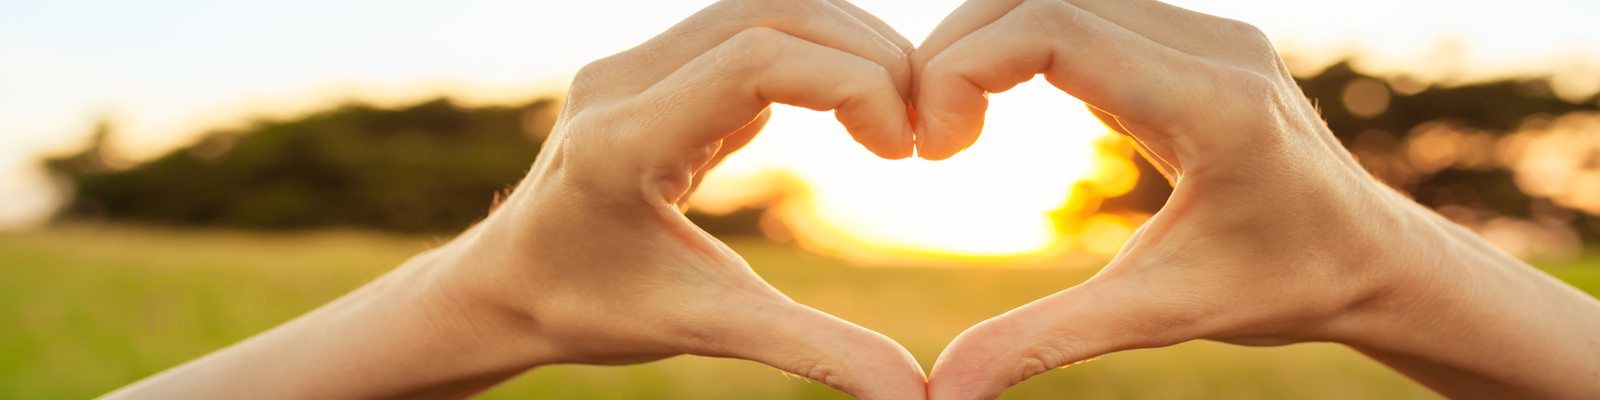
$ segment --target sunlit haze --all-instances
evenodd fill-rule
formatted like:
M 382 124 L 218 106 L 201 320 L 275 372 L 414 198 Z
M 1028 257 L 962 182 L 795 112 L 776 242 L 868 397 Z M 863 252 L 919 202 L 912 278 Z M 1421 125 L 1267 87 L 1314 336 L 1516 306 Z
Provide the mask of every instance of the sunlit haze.
M 704 1 L 486 1 L 424 2 L 356 1 L 210 2 L 194 0 L 103 2 L 67 0 L 0 3 L 0 114 L 0 226 L 25 226 L 39 221 L 61 200 L 37 166 L 39 157 L 79 147 L 97 119 L 108 118 L 118 126 L 117 145 L 134 158 L 148 157 L 182 144 L 209 129 L 229 127 L 263 117 L 286 117 L 353 99 L 381 104 L 404 104 L 444 93 L 467 104 L 505 103 L 559 93 L 571 73 L 588 61 L 631 47 L 708 4 Z M 1129 163 L 1105 153 L 1123 151 L 1081 104 L 1038 80 L 995 97 L 984 136 L 971 150 L 945 162 L 879 160 L 854 143 L 830 115 L 781 106 L 761 138 L 723 164 L 692 205 L 720 212 L 782 193 L 773 211 L 784 232 L 808 247 L 863 261 L 904 260 L 906 256 L 1004 257 L 1075 253 L 1110 254 L 1142 217 L 1137 215 L 1103 215 L 1064 224 L 1052 215 L 1078 201 L 1074 188 L 1086 181 L 1102 196 L 1125 192 L 1137 174 Z M 1586 92 L 1600 87 L 1600 76 L 1572 72 L 1600 66 L 1600 2 L 1571 0 L 1453 2 L 1446 8 L 1435 2 L 1217 0 L 1172 3 L 1257 24 L 1267 31 L 1295 62 L 1314 64 L 1360 54 L 1367 69 L 1411 72 L 1430 79 L 1455 80 L 1515 72 L 1554 72 L 1561 90 Z M 959 1 L 864 0 L 857 2 L 917 42 Z
M 793 193 L 779 209 L 789 227 L 809 244 L 848 252 L 850 243 L 866 242 L 887 250 L 990 256 L 1037 252 L 1062 243 L 1050 214 L 1063 206 L 1074 185 L 1094 171 L 1098 160 L 1095 141 L 1111 134 L 1077 102 L 1038 79 L 1013 91 L 995 96 L 984 137 L 964 155 L 943 162 L 881 160 L 857 146 L 829 115 L 784 109 L 774 119 L 761 141 L 731 158 L 707 184 L 695 205 L 726 209 L 725 198 L 737 199 L 740 192 L 763 187 L 749 184 L 751 176 L 791 173 L 807 186 L 805 193 Z M 1134 177 L 1124 173 L 1120 180 Z

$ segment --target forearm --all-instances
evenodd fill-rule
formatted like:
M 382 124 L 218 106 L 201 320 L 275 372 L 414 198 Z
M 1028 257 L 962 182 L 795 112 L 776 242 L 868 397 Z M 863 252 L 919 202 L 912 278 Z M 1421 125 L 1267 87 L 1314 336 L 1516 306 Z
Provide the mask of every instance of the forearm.
M 1388 292 L 1351 320 L 1347 330 L 1347 344 L 1443 394 L 1455 398 L 1586 398 L 1600 392 L 1600 301 L 1494 248 L 1466 230 L 1429 213 L 1426 224 L 1433 232 L 1417 232 L 1434 243 L 1429 247 L 1417 247 L 1410 260 L 1424 265 L 1404 266 L 1410 271 Z
M 477 304 L 458 287 L 458 269 L 473 267 L 464 249 L 470 245 L 469 233 L 446 246 L 420 254 L 387 275 L 312 312 L 259 335 L 110 394 L 109 398 L 243 398 L 465 397 L 532 367 L 537 361 L 537 349 L 528 348 L 522 318 Z

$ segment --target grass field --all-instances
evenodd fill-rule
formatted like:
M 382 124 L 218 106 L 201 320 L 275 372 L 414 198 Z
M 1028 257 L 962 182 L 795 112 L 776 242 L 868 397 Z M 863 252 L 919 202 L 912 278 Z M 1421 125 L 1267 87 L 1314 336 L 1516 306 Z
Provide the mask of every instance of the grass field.
M 338 232 L 271 234 L 212 231 L 180 231 L 123 227 L 70 227 L 0 235 L 0 399 L 71 399 L 91 397 L 226 345 L 298 315 L 353 288 L 441 239 Z M 1321 344 L 1255 349 L 1198 341 L 1169 348 L 1117 354 L 1035 378 L 1008 392 L 1008 399 L 1275 398 L 1314 399 L 1385 398 L 1426 398 L 1432 395 L 1345 348 Z M 860 268 L 755 239 L 732 242 L 766 278 L 798 300 L 887 334 L 909 347 L 927 367 L 949 340 L 972 323 L 1085 279 L 1092 271 L 1085 269 L 1038 270 L 979 268 Z M 489 398 L 606 399 L 692 398 L 783 399 L 844 398 L 820 385 L 784 376 L 754 362 L 681 357 L 651 364 L 623 367 L 552 366 L 532 371 L 485 395 Z M 1600 291 L 1600 261 L 1592 257 L 1584 262 L 1550 267 L 1551 271 L 1593 293 Z

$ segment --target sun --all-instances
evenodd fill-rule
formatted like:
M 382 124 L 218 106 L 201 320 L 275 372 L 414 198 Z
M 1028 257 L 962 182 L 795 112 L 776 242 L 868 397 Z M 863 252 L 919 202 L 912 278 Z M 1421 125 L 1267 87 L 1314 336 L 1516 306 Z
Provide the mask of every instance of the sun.
M 1132 181 L 1126 170 L 1106 175 L 1096 143 L 1111 134 L 1080 102 L 1037 79 L 1005 93 L 993 95 L 984 133 L 972 148 L 946 161 L 878 159 L 854 142 L 829 114 L 785 107 L 777 110 L 767 130 L 745 149 L 731 157 L 709 177 L 691 205 L 714 209 L 727 209 L 781 187 L 788 187 L 785 198 L 773 208 L 774 215 L 802 245 L 860 261 L 898 260 L 905 257 L 990 258 L 1041 254 L 1072 244 L 1052 215 L 1069 202 L 1077 184 L 1100 175 Z

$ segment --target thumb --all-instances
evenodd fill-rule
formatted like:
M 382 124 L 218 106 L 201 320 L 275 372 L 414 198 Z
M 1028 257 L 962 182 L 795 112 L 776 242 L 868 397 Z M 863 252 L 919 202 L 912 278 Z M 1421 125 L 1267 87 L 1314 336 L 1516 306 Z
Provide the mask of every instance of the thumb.
M 724 348 L 725 356 L 756 361 L 827 385 L 862 399 L 877 400 L 926 399 L 926 378 L 920 366 L 906 349 L 886 336 L 804 305 L 785 300 L 773 304 L 751 307 L 752 315 L 737 319 L 739 325 L 728 330 L 730 339 Z
M 692 177 L 692 182 L 686 195 L 679 198 L 677 202 L 678 209 L 686 209 L 687 203 L 692 195 L 703 182 L 707 174 L 730 155 L 751 142 L 770 120 L 771 114 L 771 107 L 764 110 L 753 120 L 722 140 L 711 158 L 705 163 L 697 167 Z
M 1041 299 L 975 325 L 961 334 L 946 347 L 935 364 L 929 379 L 929 399 L 941 400 L 995 399 L 1006 389 L 1027 379 L 1050 370 L 1121 350 L 1167 346 L 1186 340 L 1183 336 L 1188 324 L 1176 307 L 1167 306 L 1141 279 L 1115 278 L 1103 274 L 1076 287 Z

